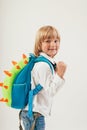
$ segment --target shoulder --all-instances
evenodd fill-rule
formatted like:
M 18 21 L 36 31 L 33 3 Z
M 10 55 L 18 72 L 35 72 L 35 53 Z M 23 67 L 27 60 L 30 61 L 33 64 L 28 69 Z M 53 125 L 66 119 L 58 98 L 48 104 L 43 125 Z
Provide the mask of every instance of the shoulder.
M 54 71 L 54 70 L 51 69 L 48 63 L 44 62 L 39 62 L 35 63 L 35 64 L 32 70 L 32 74 L 41 76 L 41 75 L 43 76 L 46 75 L 44 76 L 49 75 L 53 75 Z
M 34 69 L 38 71 L 42 70 L 43 71 L 51 71 L 49 64 L 45 62 L 39 62 L 35 63 L 33 70 Z

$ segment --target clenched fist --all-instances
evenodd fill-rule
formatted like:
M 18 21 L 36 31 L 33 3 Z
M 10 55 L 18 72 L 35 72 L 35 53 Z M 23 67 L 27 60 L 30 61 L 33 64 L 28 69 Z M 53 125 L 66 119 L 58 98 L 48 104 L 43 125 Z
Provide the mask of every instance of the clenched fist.
M 62 79 L 64 75 L 64 74 L 66 70 L 66 64 L 64 62 L 60 61 L 59 61 L 56 66 L 56 72 Z

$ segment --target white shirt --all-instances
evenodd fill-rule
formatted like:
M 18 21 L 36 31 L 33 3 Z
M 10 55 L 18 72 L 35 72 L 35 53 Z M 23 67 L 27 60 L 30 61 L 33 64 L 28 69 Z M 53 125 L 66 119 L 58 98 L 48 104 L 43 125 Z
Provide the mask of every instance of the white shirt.
M 34 89 L 36 85 L 41 84 L 39 85 L 43 86 L 43 89 L 36 95 L 35 96 L 33 102 L 33 110 L 34 112 L 38 112 L 45 116 L 47 116 L 51 114 L 52 101 L 54 96 L 58 91 L 64 83 L 64 80 L 59 77 L 55 72 L 54 70 L 52 75 L 52 70 L 51 70 L 49 65 L 47 63 L 43 62 L 36 62 L 34 66 L 31 73 L 31 88 Z M 55 63 L 54 59 L 50 57 L 44 53 L 39 54 L 42 55 L 48 59 L 53 63 Z

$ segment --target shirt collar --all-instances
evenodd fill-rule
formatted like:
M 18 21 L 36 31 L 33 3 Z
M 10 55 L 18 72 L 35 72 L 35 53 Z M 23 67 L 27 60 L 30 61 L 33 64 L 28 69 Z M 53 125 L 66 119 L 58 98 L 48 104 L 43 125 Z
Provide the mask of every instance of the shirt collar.
M 46 58 L 51 62 L 54 64 L 55 64 L 55 60 L 56 59 L 52 58 L 46 54 L 42 52 L 39 54 L 43 56 Z

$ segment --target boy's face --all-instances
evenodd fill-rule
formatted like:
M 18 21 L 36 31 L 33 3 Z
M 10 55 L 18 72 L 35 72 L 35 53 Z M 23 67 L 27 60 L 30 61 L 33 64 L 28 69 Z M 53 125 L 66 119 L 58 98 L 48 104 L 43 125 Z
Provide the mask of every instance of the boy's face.
M 42 43 L 42 52 L 46 53 L 47 55 L 53 58 L 57 53 L 59 48 L 60 44 L 59 40 L 55 38 L 51 39 L 45 39 Z

